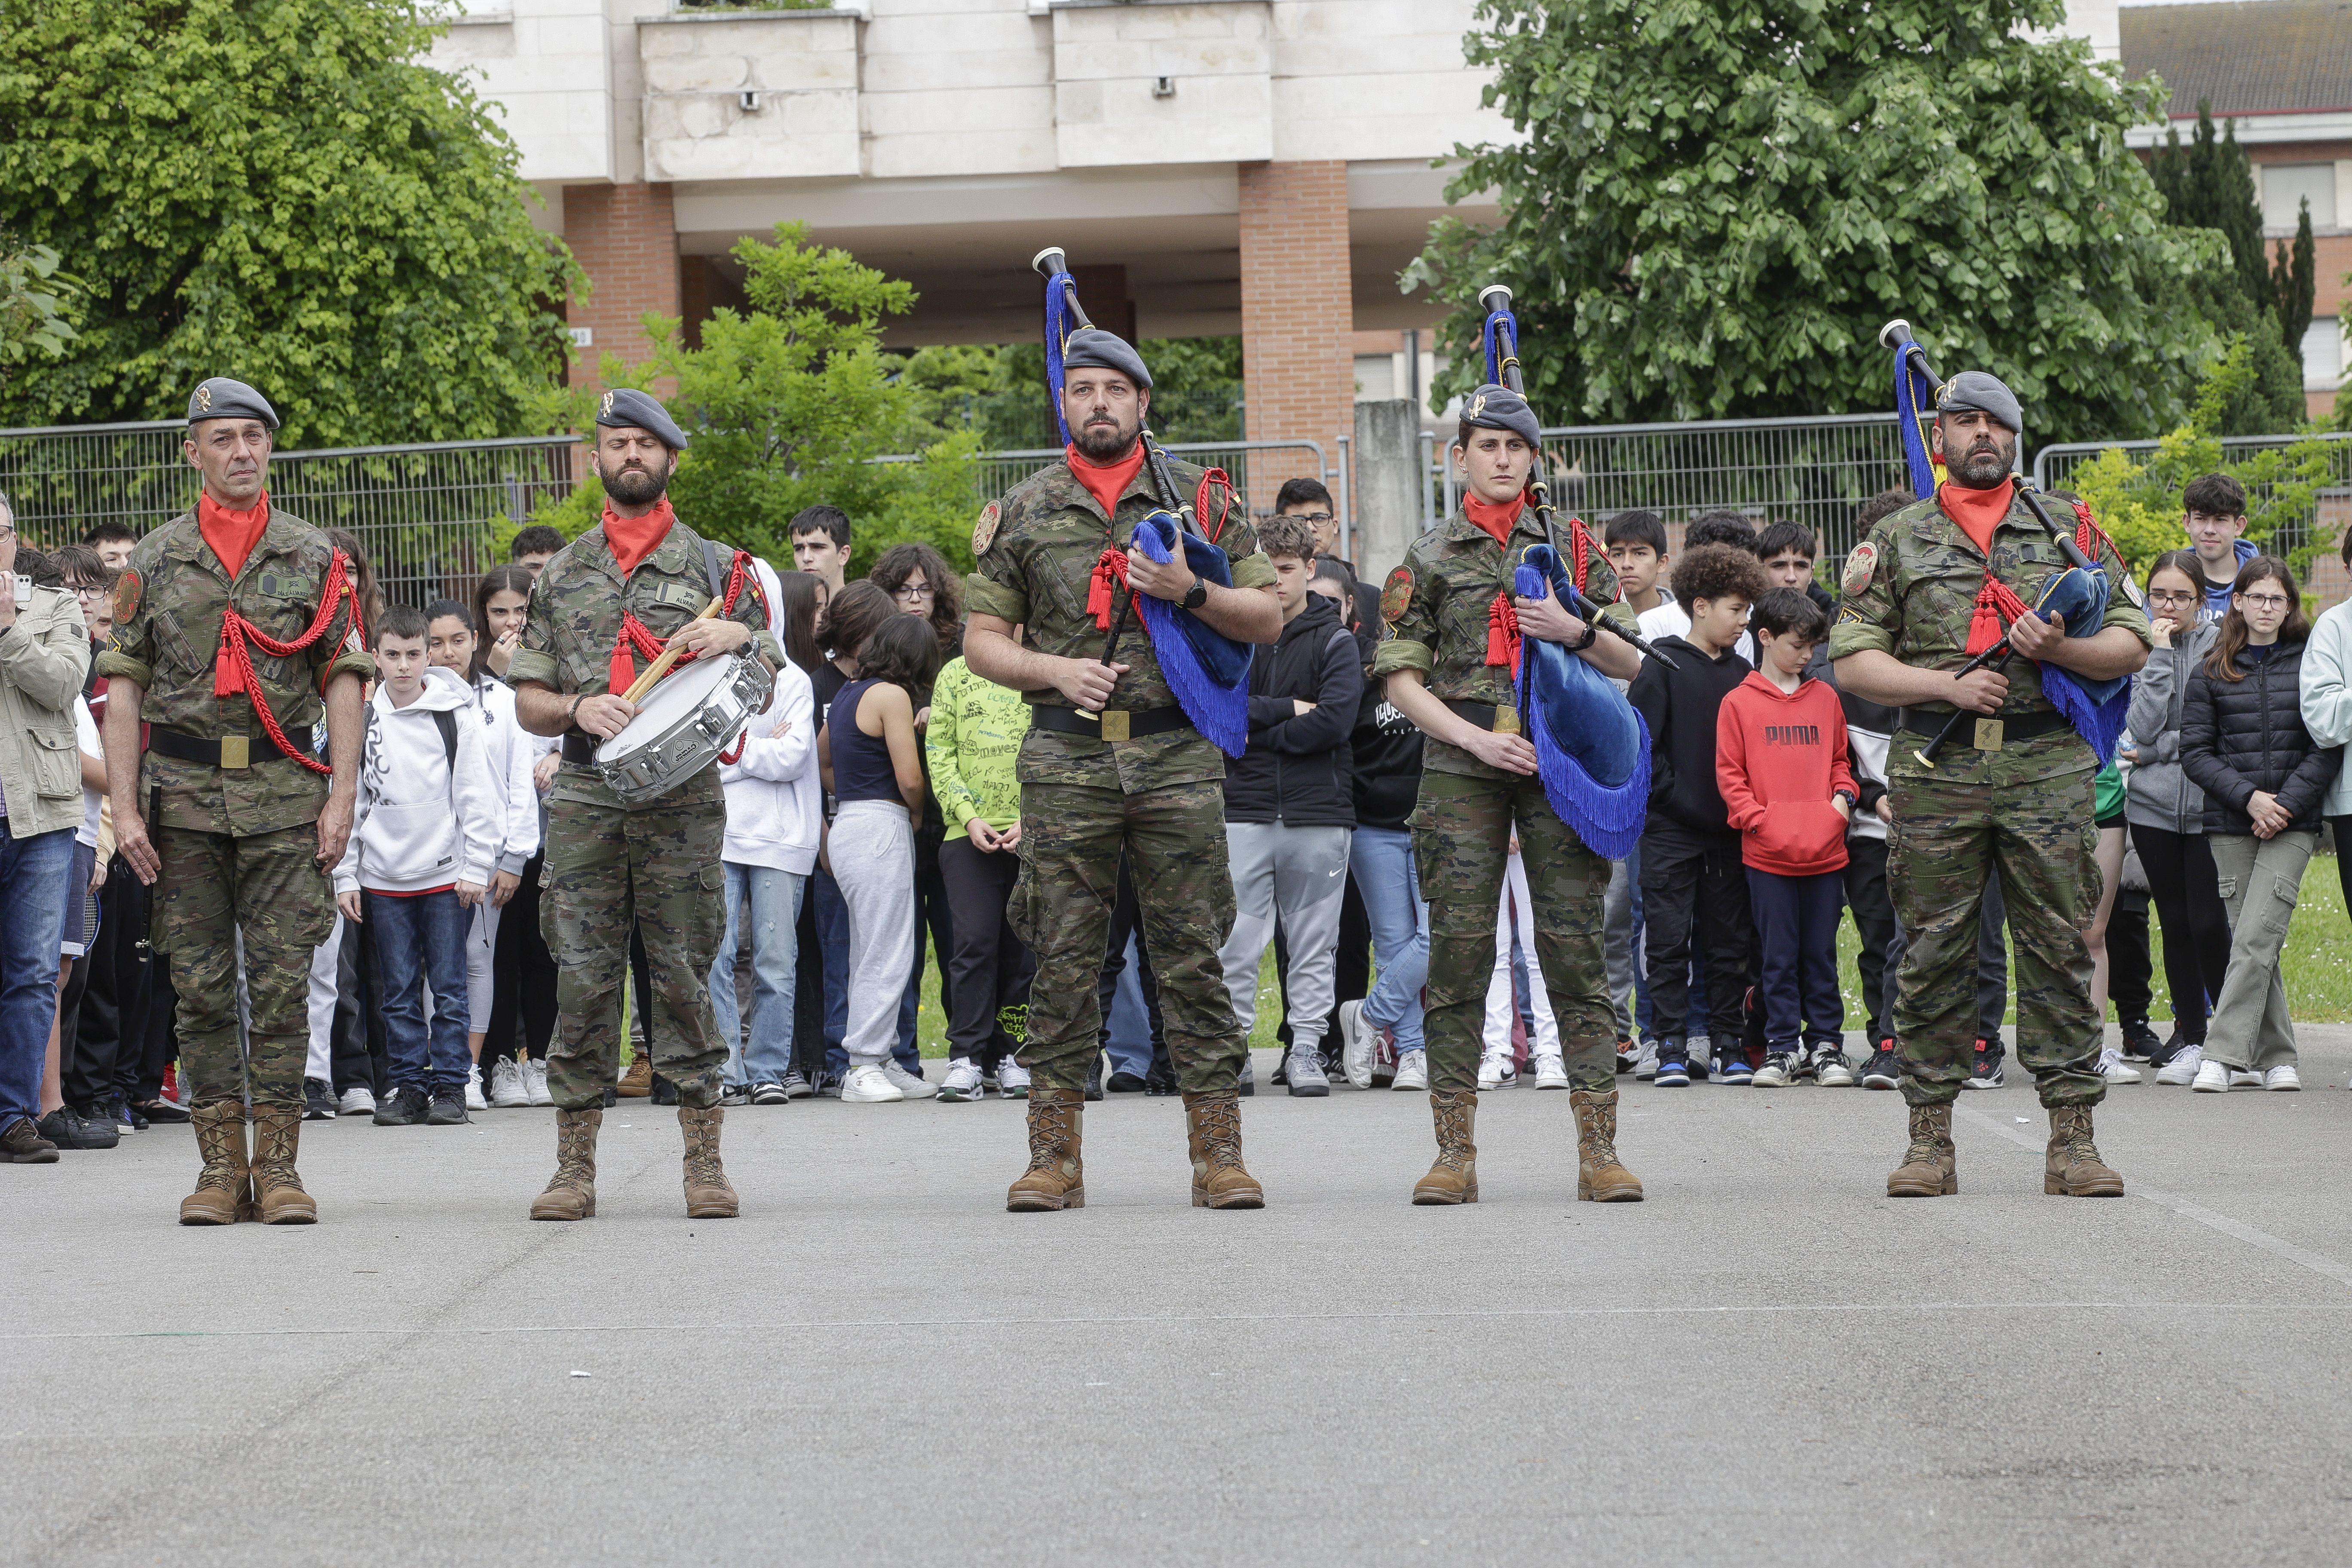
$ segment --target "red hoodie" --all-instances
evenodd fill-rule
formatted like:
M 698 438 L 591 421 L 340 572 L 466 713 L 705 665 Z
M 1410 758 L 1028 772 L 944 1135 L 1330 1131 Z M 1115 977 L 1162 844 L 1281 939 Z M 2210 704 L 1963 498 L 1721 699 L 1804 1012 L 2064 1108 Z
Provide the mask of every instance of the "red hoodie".
M 1822 679 L 1803 679 L 1794 692 L 1784 692 L 1761 672 L 1751 672 L 1722 702 L 1717 714 L 1717 773 L 1730 826 L 1742 834 L 1743 862 L 1755 869 L 1788 876 L 1809 876 L 1842 870 L 1847 864 L 1846 823 L 1832 797 L 1838 793 L 1859 797 L 1849 764 L 1846 723 L 1838 692 Z

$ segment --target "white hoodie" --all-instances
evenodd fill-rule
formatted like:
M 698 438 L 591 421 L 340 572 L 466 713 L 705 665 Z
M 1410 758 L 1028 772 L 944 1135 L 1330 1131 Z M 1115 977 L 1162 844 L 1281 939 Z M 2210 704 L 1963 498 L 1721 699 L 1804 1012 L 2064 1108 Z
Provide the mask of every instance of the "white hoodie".
M 445 668 L 427 667 L 419 698 L 404 708 L 394 708 L 383 682 L 366 709 L 366 732 L 354 826 L 345 855 L 334 871 L 335 891 L 414 892 L 462 881 L 487 885 L 505 832 L 505 818 L 486 756 L 479 710 L 461 676 Z M 457 746 L 453 771 L 435 711 L 454 715 Z
M 541 748 L 534 743 L 540 739 L 520 730 L 514 691 L 488 671 L 472 689 L 482 727 L 486 763 L 500 815 L 495 869 L 519 876 L 540 845 L 541 832 L 539 801 L 532 774 Z
M 722 857 L 728 862 L 776 868 L 806 877 L 814 868 L 822 819 L 821 785 L 815 754 L 813 687 L 809 677 L 788 660 L 777 671 L 769 706 L 751 720 L 740 740 L 742 753 L 734 763 L 719 764 L 728 817 Z M 782 736 L 772 734 L 782 721 L 785 727 Z

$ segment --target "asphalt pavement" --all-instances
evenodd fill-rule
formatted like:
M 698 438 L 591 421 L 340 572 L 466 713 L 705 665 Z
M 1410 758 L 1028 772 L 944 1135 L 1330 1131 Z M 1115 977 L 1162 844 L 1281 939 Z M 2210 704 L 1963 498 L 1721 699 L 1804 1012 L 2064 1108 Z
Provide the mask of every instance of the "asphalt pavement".
M 183 1229 L 173 1221 L 197 1164 L 187 1128 L 162 1128 L 51 1167 L 0 1167 L 9 1243 L 0 1272 L 0 1564 L 650 1564 L 2177 1563 L 2342 1561 L 2352 1506 L 2351 1027 L 2305 1027 L 2301 1095 L 2119 1086 L 2099 1113 L 2099 1144 L 2131 1192 L 2109 1202 L 2042 1195 L 2043 1117 L 2025 1082 L 1962 1097 L 1957 1197 L 1890 1202 L 1883 1182 L 1905 1144 L 1900 1098 L 1860 1089 L 1625 1087 L 1620 1150 L 1649 1190 L 1641 1205 L 1578 1205 L 1569 1096 L 1521 1088 L 1485 1097 L 1476 1206 L 1414 1209 L 1406 1198 L 1432 1153 L 1425 1098 L 1381 1091 L 1248 1102 L 1245 1151 L 1271 1201 L 1259 1214 L 1191 1209 L 1179 1103 L 1123 1096 L 1087 1110 L 1087 1209 L 1009 1216 L 1002 1194 L 1024 1163 L 1019 1106 L 813 1102 L 730 1111 L 724 1145 L 743 1218 L 685 1220 L 674 1115 L 635 1100 L 606 1115 L 597 1218 L 572 1226 L 524 1218 L 552 1163 L 551 1112 L 491 1110 L 463 1129 L 383 1129 L 350 1120 L 306 1128 L 300 1168 L 322 1211 L 316 1227 Z

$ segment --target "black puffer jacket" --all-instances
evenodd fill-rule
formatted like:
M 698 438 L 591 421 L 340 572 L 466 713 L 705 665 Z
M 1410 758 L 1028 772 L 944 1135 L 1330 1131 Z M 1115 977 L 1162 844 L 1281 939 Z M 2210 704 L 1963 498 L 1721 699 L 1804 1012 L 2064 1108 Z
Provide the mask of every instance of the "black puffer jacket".
M 2267 658 L 2254 658 L 2264 650 L 2244 649 L 2235 662 L 2244 678 L 2233 683 L 2219 678 L 2201 661 L 2189 682 L 2182 713 L 2180 763 L 2188 777 L 2204 792 L 2206 833 L 2245 836 L 2253 833 L 2247 803 L 2257 790 L 2272 794 L 2293 816 L 2295 829 L 2317 829 L 2322 804 L 2341 766 L 2344 747 L 2316 748 L 2301 719 L 2300 670 L 2306 644 L 2299 642 L 2276 644 Z
M 1286 625 L 1276 646 L 1257 648 L 1249 678 L 1247 747 L 1244 756 L 1226 760 L 1225 797 L 1227 821 L 1308 826 L 1354 826 L 1350 732 L 1358 718 L 1364 681 L 1360 643 L 1343 623 L 1334 601 L 1311 592 L 1301 612 Z M 1318 705 L 1305 715 L 1296 713 L 1297 700 Z

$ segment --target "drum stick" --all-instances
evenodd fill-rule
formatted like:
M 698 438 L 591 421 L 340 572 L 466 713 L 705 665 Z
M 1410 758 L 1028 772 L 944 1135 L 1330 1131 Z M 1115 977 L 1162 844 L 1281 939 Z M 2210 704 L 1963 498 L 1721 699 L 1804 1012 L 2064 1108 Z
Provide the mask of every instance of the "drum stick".
M 623 696 L 623 700 L 634 706 L 681 658 L 685 650 L 676 646 L 674 638 L 646 670 L 635 680 Z M 714 597 L 701 613 L 693 618 L 698 621 L 715 617 L 724 606 L 721 598 Z

